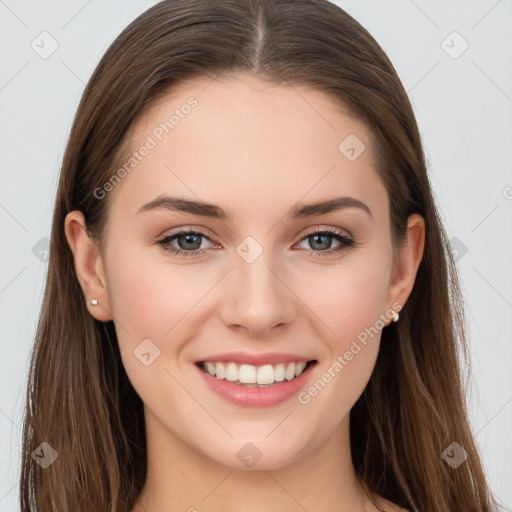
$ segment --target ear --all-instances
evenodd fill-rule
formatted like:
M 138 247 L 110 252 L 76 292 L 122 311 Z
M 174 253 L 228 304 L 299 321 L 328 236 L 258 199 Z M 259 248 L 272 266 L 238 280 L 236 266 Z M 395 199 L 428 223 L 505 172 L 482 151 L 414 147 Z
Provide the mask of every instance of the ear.
M 407 224 L 407 229 L 404 240 L 398 252 L 389 286 L 388 295 L 388 302 L 392 304 L 391 308 L 398 312 L 403 308 L 413 288 L 417 273 L 423 254 L 425 239 L 425 223 L 423 217 L 418 214 L 414 214 L 409 216 Z
M 97 244 L 90 239 L 85 224 L 85 220 L 82 212 L 76 210 L 67 214 L 65 221 L 65 233 L 68 243 L 73 254 L 76 274 L 83 291 L 89 313 L 96 319 L 102 321 L 107 321 L 113 318 L 110 305 L 101 255 Z M 92 305 L 93 298 L 97 301 L 97 305 Z

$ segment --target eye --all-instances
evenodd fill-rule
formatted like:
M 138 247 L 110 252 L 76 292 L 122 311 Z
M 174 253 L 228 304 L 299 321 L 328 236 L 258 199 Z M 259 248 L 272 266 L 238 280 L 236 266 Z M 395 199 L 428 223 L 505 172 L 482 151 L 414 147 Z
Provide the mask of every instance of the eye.
M 163 238 L 157 242 L 164 250 L 169 251 L 174 254 L 186 256 L 196 256 L 204 254 L 204 246 L 201 248 L 203 240 L 204 239 L 212 243 L 210 238 L 200 231 L 179 229 L 180 230 Z M 172 242 L 176 242 L 178 246 L 172 245 Z
M 203 255 L 206 251 L 202 243 L 206 240 L 215 247 L 220 247 L 212 242 L 210 238 L 204 233 L 200 231 L 188 229 L 189 230 L 182 229 L 165 237 L 157 242 L 164 250 L 180 256 L 190 257 Z M 348 237 L 340 230 L 332 229 L 317 229 L 307 234 L 301 241 L 301 243 L 307 242 L 313 250 L 307 250 L 307 254 L 313 256 L 328 256 L 348 248 L 353 247 L 357 244 L 353 239 Z M 333 243 L 332 238 L 338 243 L 332 249 Z
M 309 233 L 302 239 L 301 244 L 305 241 L 314 249 L 312 250 L 308 250 L 308 255 L 317 256 L 327 256 L 345 249 L 356 246 L 356 241 L 346 235 L 342 232 L 332 228 L 330 229 L 318 229 Z M 332 239 L 334 239 L 339 243 L 332 248 Z

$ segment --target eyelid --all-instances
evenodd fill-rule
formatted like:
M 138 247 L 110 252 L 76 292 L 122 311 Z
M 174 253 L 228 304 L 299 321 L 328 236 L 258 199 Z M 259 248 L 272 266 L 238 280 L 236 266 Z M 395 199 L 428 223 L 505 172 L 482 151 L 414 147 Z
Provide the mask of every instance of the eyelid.
M 320 256 L 333 256 L 345 249 L 350 249 L 358 244 L 349 232 L 339 227 L 320 227 L 316 226 L 305 233 L 303 233 L 299 240 L 293 247 L 295 247 L 307 239 L 307 238 L 316 234 L 323 234 L 335 239 L 339 245 L 332 249 L 316 251 L 311 249 L 299 248 L 304 251 L 309 255 Z M 212 237 L 204 232 L 203 228 L 197 228 L 191 226 L 181 227 L 156 241 L 163 249 L 177 255 L 188 257 L 203 256 L 207 249 L 196 249 L 187 251 L 177 247 L 171 246 L 171 242 L 180 236 L 191 234 L 198 235 L 211 243 L 218 248 L 221 244 L 216 243 Z
M 343 235 L 344 237 L 352 239 L 351 233 L 345 229 L 333 226 L 317 226 L 308 229 L 301 237 L 301 241 L 305 237 L 318 233 L 325 233 L 325 232 L 338 234 L 339 235 Z
M 199 233 L 210 239 L 216 238 L 215 237 L 210 230 L 204 227 L 198 225 L 188 224 L 180 225 L 175 228 L 168 228 L 164 230 L 161 234 L 156 237 L 160 239 L 172 236 L 179 234 L 183 232 L 187 233 L 191 232 L 195 233 Z
M 214 241 L 215 237 L 209 234 L 207 228 L 198 227 L 191 225 L 183 226 L 169 232 L 167 230 L 157 238 L 161 241 L 182 234 L 187 234 L 191 233 L 195 234 L 199 234 L 213 243 L 217 245 L 221 245 Z M 345 229 L 332 226 L 314 226 L 316 227 L 310 228 L 300 236 L 299 242 L 303 240 L 306 237 L 318 233 L 323 233 L 327 232 L 344 236 L 345 237 L 351 239 L 353 238 L 350 232 Z M 299 231 L 293 238 L 297 238 L 301 232 Z
M 175 239 L 181 235 L 185 235 L 192 234 L 199 235 L 214 245 L 218 246 L 221 245 L 214 241 L 214 238 L 210 235 L 202 228 L 198 228 L 190 226 L 180 227 L 173 231 L 167 233 L 161 236 L 157 241 L 159 243 L 163 243 L 171 239 Z M 199 249 L 196 251 L 201 251 L 204 249 Z M 194 251 L 186 251 L 192 253 Z

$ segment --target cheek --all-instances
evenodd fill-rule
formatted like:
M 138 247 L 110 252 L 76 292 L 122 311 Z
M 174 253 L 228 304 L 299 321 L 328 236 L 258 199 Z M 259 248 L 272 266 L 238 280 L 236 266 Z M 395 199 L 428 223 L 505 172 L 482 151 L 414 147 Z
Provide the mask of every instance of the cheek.
M 142 249 L 119 251 L 124 257 L 119 260 L 111 258 L 108 275 L 108 290 L 121 352 L 127 354 L 132 353 L 143 340 L 149 339 L 162 350 L 160 360 L 174 358 L 181 347 L 193 334 L 194 318 L 200 311 L 206 295 L 215 283 L 215 275 L 194 265 L 173 265 L 162 256 L 154 252 L 150 255 L 147 247 Z M 126 357 L 127 368 L 133 364 L 132 359 Z M 168 353 L 170 344 L 172 353 Z
M 386 313 L 385 309 L 388 291 L 389 273 L 389 262 L 384 258 L 374 257 L 370 254 L 364 257 L 348 259 L 338 265 L 325 268 L 320 272 L 305 272 L 298 281 L 300 285 L 300 296 L 305 298 L 306 304 L 322 322 L 326 329 L 322 333 L 333 349 L 341 350 L 364 329 L 374 325 L 381 315 Z
M 300 294 L 307 297 L 307 305 L 320 320 L 316 324 L 322 326 L 320 335 L 324 342 L 322 353 L 323 360 L 317 369 L 316 379 L 299 399 L 303 405 L 311 404 L 314 410 L 320 411 L 332 407 L 332 415 L 325 428 L 331 428 L 347 414 L 359 397 L 371 376 L 379 350 L 381 330 L 391 317 L 385 317 L 389 276 L 390 260 L 383 256 L 375 256 L 369 252 L 365 256 L 342 263 L 338 266 L 330 268 L 328 272 L 317 273 L 302 281 L 304 285 Z

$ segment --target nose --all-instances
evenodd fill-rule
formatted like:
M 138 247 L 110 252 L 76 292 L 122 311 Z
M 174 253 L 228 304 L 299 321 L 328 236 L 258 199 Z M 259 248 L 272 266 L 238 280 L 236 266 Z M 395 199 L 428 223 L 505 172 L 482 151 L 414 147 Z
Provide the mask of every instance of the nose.
M 264 252 L 254 261 L 249 263 L 242 258 L 235 254 L 235 267 L 225 279 L 221 297 L 221 302 L 218 313 L 223 323 L 231 329 L 241 332 L 245 331 L 251 337 L 260 338 L 274 336 L 275 330 L 293 322 L 297 313 L 296 298 L 289 283 L 269 250 Z

